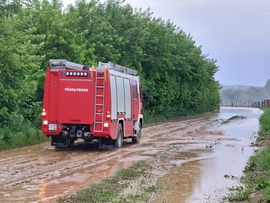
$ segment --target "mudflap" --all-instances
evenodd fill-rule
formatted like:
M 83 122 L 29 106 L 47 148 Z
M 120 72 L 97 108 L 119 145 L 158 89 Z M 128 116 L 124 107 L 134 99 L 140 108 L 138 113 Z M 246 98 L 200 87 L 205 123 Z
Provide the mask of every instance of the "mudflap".
M 115 149 L 117 148 L 117 144 L 116 140 L 112 140 L 111 138 L 100 138 L 99 143 L 99 148 L 102 149 Z
M 62 136 L 52 136 L 51 139 L 51 145 L 56 147 L 57 148 L 64 148 L 68 147 L 68 142 L 67 138 L 66 138 Z

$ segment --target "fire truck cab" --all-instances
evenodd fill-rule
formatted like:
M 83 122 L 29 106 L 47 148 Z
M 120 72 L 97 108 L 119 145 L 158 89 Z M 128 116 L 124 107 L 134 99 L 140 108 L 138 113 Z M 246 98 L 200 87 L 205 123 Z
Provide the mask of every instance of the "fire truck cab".
M 58 148 L 73 146 L 75 141 L 79 139 L 89 142 L 99 141 L 99 147 L 107 149 L 110 148 L 122 148 L 123 140 L 130 137 L 133 143 L 138 143 L 141 138 L 141 131 L 143 123 L 143 112 L 141 88 L 139 77 L 136 70 L 121 66 L 110 62 L 106 63 L 99 62 L 99 66 L 97 68 L 85 66 L 68 61 L 64 59 L 50 59 L 46 73 L 42 113 L 42 130 L 45 136 L 51 137 L 51 145 Z

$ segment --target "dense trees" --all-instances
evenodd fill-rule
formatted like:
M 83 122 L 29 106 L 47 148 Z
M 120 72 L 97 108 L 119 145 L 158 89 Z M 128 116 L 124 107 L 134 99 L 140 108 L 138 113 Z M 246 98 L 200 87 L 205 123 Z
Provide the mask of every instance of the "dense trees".
M 26 1 L 16 0 L 11 1 L 1 0 L 0 5 L 0 108 L 0 128 L 10 127 L 18 130 L 17 126 L 24 125 L 39 126 L 39 115 L 43 91 L 43 83 L 46 67 L 50 58 L 65 58 L 72 61 L 88 65 L 97 65 L 98 61 L 110 61 L 137 69 L 141 76 L 144 92 L 149 91 L 150 95 L 145 105 L 146 110 L 151 114 L 177 116 L 203 112 L 217 109 L 219 105 L 218 82 L 214 80 L 214 75 L 218 69 L 215 61 L 202 54 L 201 48 L 196 46 L 192 38 L 171 22 L 153 17 L 150 11 L 135 10 L 129 5 L 119 0 L 108 0 L 103 3 L 97 0 L 86 1 L 82 0 L 77 1 L 75 5 L 70 5 L 64 11 L 60 0 L 24 0 Z

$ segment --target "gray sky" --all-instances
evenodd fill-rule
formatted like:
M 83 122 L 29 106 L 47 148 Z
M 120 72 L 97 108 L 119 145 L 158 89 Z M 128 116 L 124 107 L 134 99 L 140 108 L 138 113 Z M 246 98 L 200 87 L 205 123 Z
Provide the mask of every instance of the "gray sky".
M 230 85 L 243 85 L 264 86 L 266 82 L 270 77 L 270 0 L 166 0 L 125 0 L 135 8 L 141 8 L 145 9 L 149 7 L 156 17 L 160 17 L 165 20 L 169 19 L 179 27 L 186 33 L 190 33 L 197 45 L 202 45 L 202 50 L 204 54 L 209 54 L 209 57 L 217 60 L 217 64 L 219 68 L 216 78 L 221 84 Z M 73 0 L 63 0 L 65 4 Z

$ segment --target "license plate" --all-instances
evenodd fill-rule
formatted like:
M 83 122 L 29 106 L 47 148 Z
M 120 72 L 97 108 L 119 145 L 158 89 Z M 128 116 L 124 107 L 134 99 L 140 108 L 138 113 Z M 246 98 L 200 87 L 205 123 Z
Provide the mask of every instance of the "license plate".
M 57 131 L 57 124 L 49 124 L 49 130 L 55 131 L 56 129 Z

